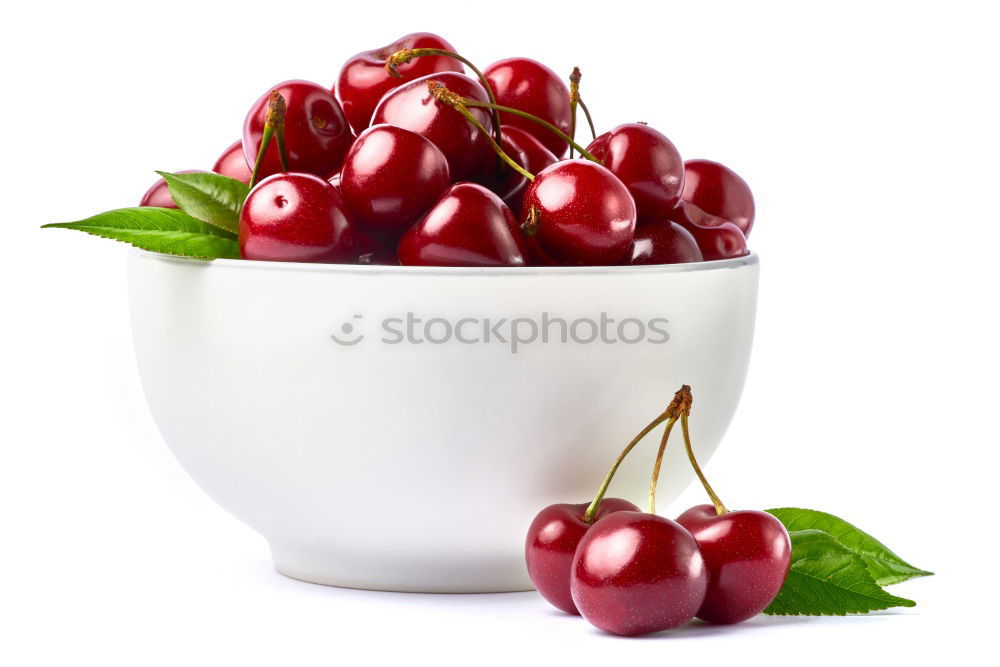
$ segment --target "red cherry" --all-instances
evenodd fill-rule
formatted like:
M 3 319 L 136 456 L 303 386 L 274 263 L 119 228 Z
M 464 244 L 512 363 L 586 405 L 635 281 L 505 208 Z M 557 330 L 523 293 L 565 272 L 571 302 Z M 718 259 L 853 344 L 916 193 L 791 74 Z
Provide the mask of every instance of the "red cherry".
M 372 125 L 386 123 L 416 132 L 433 142 L 446 156 L 453 181 L 474 180 L 496 167 L 496 157 L 486 137 L 456 111 L 446 105 L 437 103 L 427 86 L 429 81 L 438 81 L 456 94 L 486 102 L 486 92 L 478 82 L 462 74 L 451 72 L 444 72 L 419 78 L 397 87 L 384 96 L 373 114 Z M 489 111 L 472 107 L 470 111 L 489 131 L 493 127 Z
M 156 207 L 177 209 L 178 207 L 170 194 L 166 181 L 160 177 L 144 194 L 139 203 L 139 207 Z M 174 173 L 205 173 L 201 170 L 182 170 Z
M 559 263 L 579 265 L 609 265 L 617 263 L 631 247 L 636 221 L 636 211 L 633 199 L 622 182 L 603 166 L 589 160 L 575 159 L 558 162 L 537 173 L 524 196 L 522 220 L 530 217 L 532 208 L 537 209 L 538 215 L 536 239 L 542 250 Z
M 424 214 L 438 199 L 450 183 L 448 164 L 444 154 L 429 140 L 414 132 L 390 125 L 375 125 L 361 133 L 348 153 L 341 171 L 340 190 L 357 223 L 381 229 L 401 229 L 407 227 Z
M 684 183 L 685 169 L 679 152 L 668 138 L 653 128 L 641 123 L 627 123 L 601 135 L 586 148 L 624 183 L 635 200 L 639 222 L 661 221 L 675 206 L 680 199 Z
M 614 634 L 633 636 L 669 629 L 690 621 L 702 605 L 708 585 L 708 573 L 697 543 L 688 531 L 675 522 L 660 516 L 641 512 L 623 511 L 610 514 L 593 525 L 580 541 L 572 566 L 571 587 L 572 598 L 581 614 L 596 627 Z
M 752 510 L 730 511 L 718 516 L 713 504 L 694 506 L 679 516 L 676 521 L 689 531 L 697 541 L 709 574 L 709 583 L 705 599 L 697 614 L 700 619 L 713 623 L 728 624 L 741 622 L 759 613 L 773 601 L 782 587 L 788 572 L 791 555 L 791 547 L 788 532 L 779 520 L 766 512 Z
M 537 514 L 528 530 L 525 547 L 525 557 L 529 577 L 542 596 L 554 606 L 570 614 L 579 614 L 570 593 L 570 582 L 573 558 L 580 541 L 593 524 L 585 522 L 583 518 L 590 502 L 578 504 L 553 504 L 543 509 Z M 594 516 L 596 521 L 613 512 L 622 511 L 639 511 L 638 507 L 629 501 L 617 498 L 604 498 Z
M 212 172 L 233 178 L 246 184 L 249 184 L 252 174 L 252 169 L 247 163 L 244 153 L 241 139 L 230 145 L 226 150 L 218 159 L 212 168 Z
M 398 251 L 400 263 L 404 265 L 443 266 L 523 266 L 525 262 L 523 247 L 515 236 L 518 232 L 516 218 L 499 197 L 484 187 L 473 183 L 459 183 L 450 187 L 422 220 L 408 229 L 400 240 Z
M 289 171 L 313 174 L 325 178 L 338 169 L 353 140 L 353 134 L 345 119 L 339 103 L 332 93 L 319 85 L 308 81 L 294 80 L 285 82 L 271 88 L 252 106 L 245 119 L 242 144 L 246 162 L 251 166 L 255 163 L 267 117 L 270 94 L 276 90 L 284 99 L 286 106 L 284 121 L 285 142 L 287 146 Z M 265 154 L 260 177 L 281 172 L 277 142 L 272 141 Z
M 676 223 L 667 220 L 660 222 L 653 222 L 637 225 L 631 250 L 623 263 L 633 265 L 670 264 L 696 262 L 704 261 L 703 255 L 691 233 Z
M 497 61 L 482 71 L 493 90 L 498 104 L 515 108 L 539 117 L 551 123 L 565 133 L 569 133 L 571 120 L 568 88 L 559 76 L 544 64 L 528 58 L 517 57 Z M 564 141 L 542 127 L 526 119 L 510 114 L 500 113 L 501 124 L 520 127 L 538 139 L 557 157 L 563 157 L 569 147 Z
M 354 262 L 357 257 L 355 228 L 345 212 L 345 206 L 336 189 L 325 180 L 310 174 L 290 172 L 272 176 L 259 183 L 251 192 L 245 202 L 240 216 L 239 243 L 242 256 L 246 259 L 277 261 L 342 263 Z
M 533 136 L 518 127 L 503 125 L 501 129 L 504 152 L 530 173 L 538 173 L 559 160 Z M 524 193 L 529 184 L 528 179 L 504 164 L 501 172 L 489 172 L 483 184 L 500 196 L 517 217 L 520 219 Z
M 707 160 L 700 159 L 685 161 L 685 180 L 682 199 L 694 204 L 707 213 L 732 222 L 739 228 L 745 237 L 749 235 L 755 217 L 755 204 L 750 188 L 742 178 L 730 169 L 719 163 Z
M 384 47 L 359 53 L 347 60 L 340 72 L 337 86 L 344 113 L 355 133 L 359 133 L 369 126 L 374 110 L 385 93 L 408 81 L 438 72 L 451 71 L 464 73 L 462 62 L 446 56 L 424 56 L 396 66 L 401 78 L 392 77 L 385 69 L 385 60 L 400 49 L 433 48 L 455 52 L 454 48 L 439 36 L 424 31 L 407 35 Z
M 669 220 L 676 222 L 690 232 L 695 239 L 706 261 L 725 259 L 744 256 L 749 253 L 745 238 L 739 228 L 734 223 L 706 213 L 693 204 L 682 200 L 677 207 L 668 215 Z

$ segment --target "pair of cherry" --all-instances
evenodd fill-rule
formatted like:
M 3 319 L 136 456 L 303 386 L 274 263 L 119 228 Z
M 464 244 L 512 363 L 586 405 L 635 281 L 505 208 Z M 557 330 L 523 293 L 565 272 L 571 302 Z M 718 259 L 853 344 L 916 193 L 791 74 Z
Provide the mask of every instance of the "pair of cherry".
M 754 510 L 728 511 L 708 483 L 695 458 L 687 429 L 692 397 L 689 386 L 679 389 L 669 407 L 628 444 L 609 472 L 591 504 L 554 504 L 540 511 L 529 528 L 525 548 L 529 577 L 546 600 L 567 613 L 580 614 L 600 629 L 619 635 L 639 635 L 674 628 L 697 617 L 710 623 L 729 624 L 741 622 L 761 612 L 777 596 L 789 569 L 791 550 L 787 529 L 772 515 Z M 655 514 L 655 491 L 661 462 L 671 429 L 680 420 L 688 458 L 714 504 L 694 506 L 673 521 Z M 665 427 L 650 486 L 650 511 L 645 513 L 628 500 L 603 497 L 619 465 L 639 441 L 664 421 Z

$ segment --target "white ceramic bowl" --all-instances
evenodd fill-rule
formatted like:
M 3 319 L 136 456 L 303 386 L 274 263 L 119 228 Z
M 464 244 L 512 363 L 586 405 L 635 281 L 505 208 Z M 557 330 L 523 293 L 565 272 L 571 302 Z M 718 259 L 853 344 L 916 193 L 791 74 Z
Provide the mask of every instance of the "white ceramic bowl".
M 268 539 L 278 571 L 297 579 L 340 586 L 398 591 L 477 592 L 530 589 L 522 557 L 525 531 L 535 513 L 552 502 L 587 502 L 624 444 L 666 405 L 683 382 L 693 386 L 692 436 L 704 462 L 721 441 L 741 395 L 752 343 L 758 278 L 757 257 L 670 266 L 488 269 L 356 266 L 223 260 L 205 262 L 136 251 L 129 254 L 129 288 L 137 360 L 148 403 L 161 433 L 183 467 L 212 498 Z M 626 461 L 610 491 L 643 506 L 658 433 Z M 692 481 L 678 440 L 668 455 L 658 496 L 662 508 Z

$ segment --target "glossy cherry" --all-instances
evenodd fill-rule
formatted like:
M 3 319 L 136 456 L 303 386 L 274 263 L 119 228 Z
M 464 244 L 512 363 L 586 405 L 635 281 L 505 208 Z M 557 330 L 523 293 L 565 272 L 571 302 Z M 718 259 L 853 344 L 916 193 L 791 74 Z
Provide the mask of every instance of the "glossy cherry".
M 709 574 L 709 583 L 706 595 L 697 617 L 712 623 L 729 624 L 741 622 L 763 611 L 775 598 L 783 585 L 789 569 L 791 550 L 788 532 L 779 520 L 766 512 L 751 510 L 728 511 L 720 516 L 712 504 L 694 506 L 679 516 L 676 521 L 689 531 L 697 541 Z
M 668 220 L 652 222 L 637 225 L 632 246 L 623 263 L 633 265 L 671 264 L 703 261 L 703 255 L 691 233 L 679 225 Z
M 401 238 L 398 249 L 399 262 L 404 265 L 437 266 L 523 266 L 526 262 L 523 247 L 515 235 L 519 233 L 516 218 L 499 197 L 484 187 L 473 183 L 459 183 L 450 187 L 423 219 L 408 229 Z
M 239 242 L 241 253 L 245 259 L 259 260 L 305 262 L 353 263 L 358 257 L 356 232 L 340 196 L 334 187 L 325 180 L 310 174 L 290 172 L 272 176 L 259 183 L 247 197 L 240 215 Z
M 584 516 L 590 503 L 573 504 L 559 503 L 544 508 L 534 519 L 528 531 L 525 547 L 526 566 L 532 582 L 543 597 L 554 606 L 569 614 L 580 614 L 571 597 L 570 584 L 573 558 L 580 541 L 594 523 L 585 521 Z M 638 507 L 629 501 L 618 498 L 603 498 L 594 517 L 595 521 L 616 511 L 639 511 Z
M 571 126 L 569 91 L 561 77 L 543 63 L 527 58 L 517 57 L 502 60 L 492 64 L 482 71 L 494 92 L 498 104 L 527 112 L 550 122 L 565 133 L 569 133 Z M 500 113 L 501 123 L 520 127 L 537 138 L 557 157 L 564 156 L 569 147 L 564 141 L 531 121 L 506 113 Z
M 684 163 L 678 151 L 668 138 L 650 126 L 640 123 L 630 123 L 621 125 L 599 136 L 586 148 L 626 185 L 635 201 L 639 223 L 663 220 L 681 198 L 685 175 Z
M 575 159 L 558 162 L 537 173 L 524 196 L 522 218 L 529 233 L 536 228 L 535 238 L 543 251 L 559 263 L 577 265 L 611 265 L 621 260 L 632 244 L 636 220 L 636 211 L 633 198 L 621 181 L 603 166 L 589 160 Z M 533 219 L 533 208 L 537 213 L 537 220 Z
M 693 204 L 682 200 L 674 210 L 668 215 L 668 219 L 679 224 L 693 235 L 706 261 L 725 259 L 744 256 L 749 253 L 745 237 L 739 228 L 734 223 L 706 213 Z
M 501 129 L 503 141 L 503 149 L 511 158 L 530 173 L 537 173 L 558 161 L 554 154 L 532 135 L 517 127 L 506 125 L 502 125 Z M 501 197 L 519 219 L 521 215 L 524 194 L 530 182 L 527 178 L 503 164 L 500 172 L 489 172 L 483 183 Z
M 749 235 L 754 221 L 755 205 L 752 193 L 746 182 L 732 170 L 722 164 L 708 160 L 698 159 L 685 161 L 685 180 L 682 197 L 686 201 L 691 202 L 707 213 L 734 223 L 741 231 L 745 237 Z
M 338 170 L 354 138 L 337 100 L 331 92 L 320 85 L 308 81 L 294 80 L 285 82 L 271 88 L 252 106 L 245 119 L 242 143 L 245 160 L 249 166 L 255 163 L 266 121 L 271 93 L 276 90 L 283 97 L 286 107 L 284 115 L 284 135 L 288 153 L 288 171 L 308 173 L 324 178 Z M 277 142 L 272 142 L 266 152 L 261 171 L 261 177 L 281 172 Z
M 462 62 L 446 56 L 425 56 L 397 66 L 398 78 L 389 74 L 385 67 L 385 60 L 394 53 L 404 49 L 435 48 L 454 52 L 454 48 L 440 36 L 425 31 L 406 35 L 383 47 L 359 53 L 353 56 L 343 65 L 338 78 L 337 89 L 344 113 L 354 132 L 359 134 L 369 126 L 374 111 L 384 94 L 406 82 L 434 73 L 448 71 L 464 73 Z
M 345 159 L 340 178 L 340 190 L 357 223 L 379 229 L 404 229 L 426 213 L 450 184 L 449 169 L 445 156 L 431 141 L 416 133 L 396 126 L 382 124 L 373 126 L 360 134 Z
M 611 513 L 595 523 L 580 541 L 572 566 L 571 591 L 573 600 L 582 615 L 595 626 L 610 633 L 632 636 L 670 629 L 690 621 L 702 605 L 708 585 L 708 573 L 697 543 L 688 531 L 674 521 L 654 514 L 629 511 Z
M 139 207 L 156 207 L 177 209 L 178 207 L 174 201 L 169 191 L 168 185 L 164 179 L 160 177 L 144 194 L 139 203 Z M 182 170 L 174 173 L 205 173 L 201 170 Z
M 247 164 L 243 149 L 241 140 L 238 140 L 230 145 L 217 160 L 212 168 L 212 172 L 233 178 L 246 184 L 249 184 L 252 173 L 251 167 Z
M 384 96 L 373 114 L 372 125 L 386 123 L 416 132 L 433 142 L 444 154 L 448 161 L 452 181 L 475 180 L 496 167 L 496 157 L 485 136 L 453 109 L 436 101 L 428 88 L 428 81 L 438 81 L 456 94 L 484 102 L 488 100 L 485 91 L 478 82 L 462 74 L 451 72 L 442 72 L 413 80 L 394 89 Z M 477 108 L 469 110 L 488 131 L 493 127 L 489 111 Z

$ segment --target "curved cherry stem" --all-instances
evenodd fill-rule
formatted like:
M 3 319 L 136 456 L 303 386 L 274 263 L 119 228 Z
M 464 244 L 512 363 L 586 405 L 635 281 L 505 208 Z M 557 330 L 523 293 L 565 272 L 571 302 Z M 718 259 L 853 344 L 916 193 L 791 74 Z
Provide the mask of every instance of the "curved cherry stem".
M 438 81 L 427 81 L 428 89 L 436 100 L 441 101 L 457 111 L 485 137 L 499 158 L 518 173 L 530 181 L 533 181 L 535 177 L 510 157 L 495 140 L 484 126 L 467 108 L 462 97 L 451 91 Z
M 577 143 L 568 135 L 560 130 L 554 125 L 543 119 L 529 113 L 510 107 L 481 102 L 477 100 L 463 99 L 463 103 L 469 107 L 475 107 L 492 109 L 524 118 L 544 127 L 564 141 L 572 148 L 576 149 L 582 157 L 599 164 L 603 164 L 597 158 L 587 151 Z
M 656 491 L 658 483 L 661 466 L 664 455 L 672 429 L 678 419 L 676 415 L 669 419 L 663 433 L 655 461 L 650 483 L 649 492 L 649 513 L 656 514 Z
M 391 76 L 398 78 L 403 78 L 397 69 L 398 65 L 407 63 L 414 58 L 429 56 L 440 56 L 449 57 L 459 61 L 466 65 L 474 72 L 485 89 L 490 103 L 496 105 L 497 101 L 493 90 L 483 73 L 469 60 L 457 53 L 443 49 L 429 48 L 418 48 L 414 49 L 403 49 L 392 54 L 386 59 L 385 67 Z M 494 126 L 494 136 L 496 143 L 502 147 L 503 142 L 501 133 L 499 111 L 495 109 L 491 112 Z
M 728 511 L 707 480 L 698 463 L 694 454 L 690 439 L 688 423 L 688 415 L 690 411 L 690 406 L 688 409 L 681 417 L 681 423 L 685 446 L 688 458 L 695 472 L 715 507 L 718 516 L 722 516 Z
M 286 110 L 286 104 L 284 98 L 276 89 L 269 94 L 267 116 L 262 134 L 260 146 L 255 160 L 249 185 L 250 190 L 257 184 L 266 152 L 272 140 L 276 139 L 282 171 L 289 171 L 284 131 L 284 121 Z
M 595 126 L 589 109 L 584 102 L 581 96 L 578 101 L 580 107 L 584 112 L 586 118 L 592 135 L 592 140 L 595 140 L 597 138 Z

